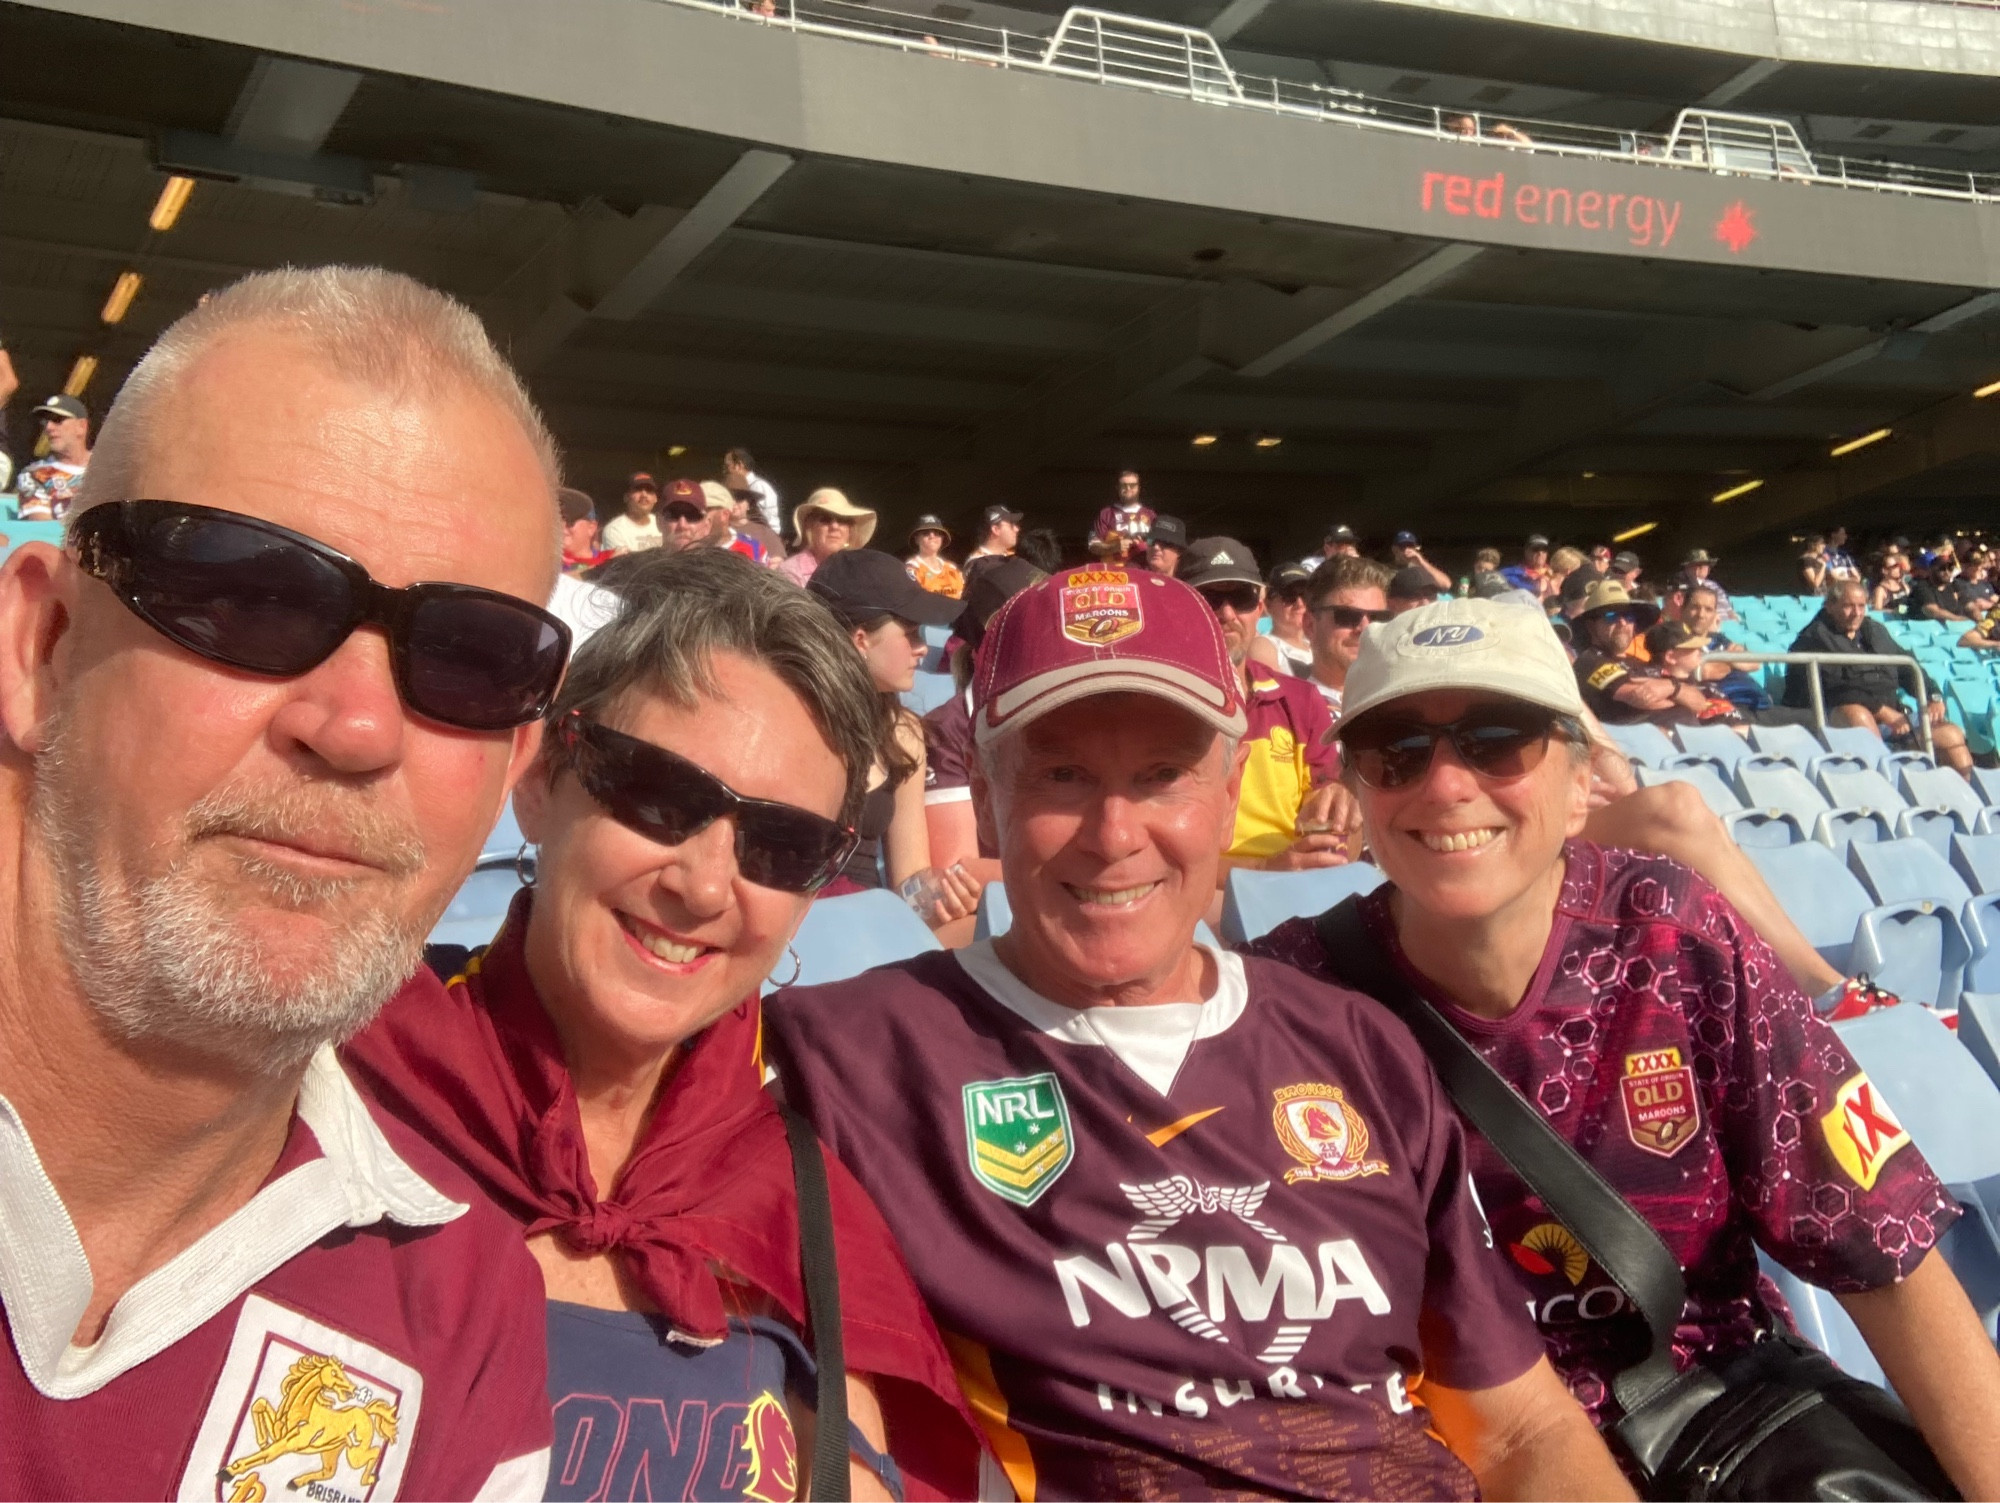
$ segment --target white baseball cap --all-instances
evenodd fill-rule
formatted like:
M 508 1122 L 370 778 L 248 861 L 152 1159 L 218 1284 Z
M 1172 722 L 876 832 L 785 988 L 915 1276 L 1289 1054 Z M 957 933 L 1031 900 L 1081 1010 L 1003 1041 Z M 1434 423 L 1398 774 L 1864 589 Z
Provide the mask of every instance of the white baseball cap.
M 1341 714 L 1343 724 L 1384 703 L 1432 690 L 1476 690 L 1520 700 L 1580 719 L 1584 708 L 1571 662 L 1542 608 L 1481 598 L 1447 598 L 1367 628 L 1358 657 L 1347 676 Z

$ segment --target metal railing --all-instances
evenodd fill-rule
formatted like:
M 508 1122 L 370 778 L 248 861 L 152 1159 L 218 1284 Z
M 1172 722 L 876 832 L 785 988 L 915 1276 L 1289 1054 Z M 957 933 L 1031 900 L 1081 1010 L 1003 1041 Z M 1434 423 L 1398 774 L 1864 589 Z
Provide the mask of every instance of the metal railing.
M 1369 129 L 1479 142 L 1517 151 L 1631 161 L 1668 168 L 1975 201 L 2000 200 L 2000 173 L 1976 173 L 1810 152 L 1788 121 L 1705 110 L 1684 110 L 1666 135 L 1429 105 L 1311 82 L 1240 72 L 1206 31 L 1102 10 L 1073 7 L 1048 31 L 993 27 L 847 0 L 652 0 L 736 17 L 744 21 L 917 52 L 957 62 L 1035 72 Z
M 1821 670 L 1822 666 L 1854 666 L 1860 664 L 1881 664 L 1914 669 L 1917 682 L 1917 710 L 1907 717 L 1918 731 L 1924 752 L 1935 760 L 1935 750 L 1925 706 L 1929 696 L 1928 679 L 1921 664 L 1910 655 L 1827 653 L 1756 652 L 1731 650 L 1708 654 L 1704 660 L 1734 666 L 1752 663 L 1800 664 L 1809 666 L 1809 698 L 1816 732 L 1824 732 L 1827 726 Z

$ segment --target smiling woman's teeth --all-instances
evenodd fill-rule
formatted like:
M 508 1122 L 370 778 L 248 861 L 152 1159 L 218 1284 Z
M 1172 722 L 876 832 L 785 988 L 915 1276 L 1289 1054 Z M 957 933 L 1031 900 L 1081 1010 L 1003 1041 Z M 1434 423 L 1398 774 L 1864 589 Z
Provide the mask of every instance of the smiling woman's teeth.
M 1498 829 L 1486 828 L 1470 831 L 1443 833 L 1423 833 L 1419 837 L 1429 850 L 1442 853 L 1457 852 L 1480 848 L 1495 838 L 1499 833 Z
M 1080 901 L 1109 906 L 1122 906 L 1133 902 L 1151 891 L 1156 884 L 1148 883 L 1144 885 L 1122 889 L 1108 889 L 1076 888 L 1072 889 Z
M 696 945 L 687 945 L 676 943 L 662 936 L 649 934 L 640 936 L 640 943 L 655 956 L 671 963 L 690 964 L 699 959 L 704 952 L 704 947 Z

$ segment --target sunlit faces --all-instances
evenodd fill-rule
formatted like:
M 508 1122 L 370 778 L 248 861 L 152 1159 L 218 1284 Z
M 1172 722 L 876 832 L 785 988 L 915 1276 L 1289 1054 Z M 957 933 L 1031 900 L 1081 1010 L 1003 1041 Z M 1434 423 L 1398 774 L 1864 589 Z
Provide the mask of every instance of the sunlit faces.
M 1584 623 L 1588 640 L 1591 646 L 1611 656 L 1623 656 L 1628 652 L 1636 634 L 1636 618 L 1629 612 L 1613 611 L 1590 616 Z
M 1500 914 L 1546 879 L 1560 861 L 1563 842 L 1581 830 L 1587 811 L 1589 771 L 1559 739 L 1526 775 L 1510 779 L 1486 778 L 1469 771 L 1447 738 L 1435 747 L 1427 774 L 1393 790 L 1356 785 L 1371 854 L 1409 902 L 1432 914 L 1457 919 L 1484 919 Z M 1442 690 L 1416 695 L 1370 711 L 1370 717 L 1392 710 L 1398 719 L 1445 725 L 1478 705 L 1510 703 L 1497 696 L 1462 690 Z
M 810 898 L 759 886 L 743 879 L 736 865 L 734 820 L 720 819 L 677 846 L 664 846 L 618 823 L 582 790 L 573 774 L 537 761 L 515 797 L 524 835 L 541 845 L 526 959 L 538 992 L 572 1051 L 582 1039 L 593 1052 L 649 1057 L 679 1043 L 755 992 L 781 955 Z M 637 691 L 601 714 L 602 723 L 693 760 L 744 797 L 783 801 L 837 819 L 846 785 L 846 772 L 798 695 L 767 667 L 734 654 L 721 654 L 712 665 L 719 693 L 685 709 Z
M 663 535 L 663 547 L 676 552 L 706 543 L 710 534 L 708 514 L 705 510 L 688 508 L 675 503 L 658 513 Z
M 822 559 L 848 546 L 851 534 L 851 526 L 847 519 L 829 514 L 823 511 L 815 511 L 808 516 L 805 530 L 809 552 Z
M 1191 713 L 1151 694 L 1110 694 L 1091 697 L 1049 712 L 1003 741 L 992 771 L 975 771 L 975 796 L 986 831 L 999 850 L 1015 920 L 999 945 L 1011 969 L 1042 995 L 1076 1006 L 1090 1005 L 1125 987 L 1159 983 L 1189 962 L 1192 931 L 1215 891 L 1220 854 L 1233 823 L 1240 772 L 1220 736 Z
M 1701 635 L 1704 639 L 1716 631 L 1719 620 L 1719 613 L 1714 595 L 1706 590 L 1695 590 L 1688 592 L 1681 610 L 1680 619 L 1689 629 Z
M 1381 587 L 1360 587 L 1335 591 L 1312 612 L 1310 639 L 1317 669 L 1324 663 L 1337 666 L 1342 675 L 1358 658 L 1367 622 L 1353 613 L 1366 611 L 1379 620 L 1387 617 L 1387 595 Z
M 650 486 L 637 486 L 626 491 L 623 501 L 627 514 L 642 521 L 656 510 L 660 499 L 657 490 Z
M 175 646 L 118 603 L 108 588 L 63 562 L 54 577 L 56 616 L 28 629 L 58 633 L 38 718 L 8 727 L 24 751 L 44 753 L 55 719 L 64 725 L 62 756 L 37 765 L 37 810 L 58 866 L 55 879 L 82 907 L 63 928 L 78 978 L 101 1011 L 116 998 L 125 1032 L 167 1034 L 194 1048 L 273 1065 L 363 1019 L 414 964 L 423 938 L 468 870 L 539 730 L 469 733 L 408 715 L 395 689 L 384 635 L 361 630 L 311 672 L 285 680 L 238 674 Z M 251 326 L 220 337 L 165 399 L 134 487 L 139 496 L 188 499 L 266 519 L 308 534 L 357 559 L 384 585 L 453 580 L 543 601 L 557 567 L 551 486 L 531 443 L 504 407 L 466 389 L 378 391 L 329 373 L 326 361 L 287 333 Z M 44 566 L 38 553 L 13 564 L 17 581 Z
M 919 630 L 914 624 L 891 617 L 870 628 L 854 628 L 852 639 L 865 660 L 876 688 L 885 693 L 903 693 L 914 687 L 916 673 L 927 653 L 927 646 Z
M 1829 597 L 1825 609 L 1830 619 L 1844 635 L 1854 636 L 1865 618 L 1868 607 L 1867 591 L 1857 583 L 1844 583 L 1836 587 Z
M 1204 585 L 1199 592 L 1215 614 L 1233 663 L 1241 665 L 1258 633 L 1258 623 L 1262 613 L 1263 593 L 1259 586 L 1242 583 Z

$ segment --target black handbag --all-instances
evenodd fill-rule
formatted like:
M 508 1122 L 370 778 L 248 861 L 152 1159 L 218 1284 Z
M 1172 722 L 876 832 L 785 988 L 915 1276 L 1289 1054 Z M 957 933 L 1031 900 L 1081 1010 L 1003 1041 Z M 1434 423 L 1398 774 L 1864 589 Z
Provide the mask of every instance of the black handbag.
M 1628 1297 L 1651 1335 L 1647 1356 L 1618 1373 L 1611 1386 L 1625 1416 L 1607 1429 L 1606 1438 L 1626 1457 L 1646 1497 L 1659 1500 L 1915 1500 L 1959 1497 L 1902 1404 L 1883 1388 L 1845 1375 L 1824 1354 L 1794 1336 L 1771 1330 L 1747 1348 L 1675 1372 L 1671 1338 L 1687 1300 L 1679 1263 L 1651 1225 L 1501 1076 L 1435 1007 L 1403 981 L 1366 928 L 1354 896 L 1314 920 L 1330 965 L 1343 982 L 1383 1003 L 1410 1028 L 1458 1108 Z

